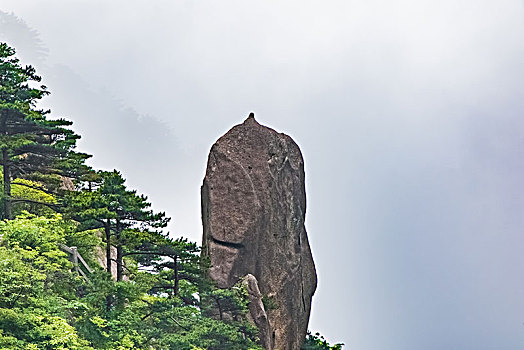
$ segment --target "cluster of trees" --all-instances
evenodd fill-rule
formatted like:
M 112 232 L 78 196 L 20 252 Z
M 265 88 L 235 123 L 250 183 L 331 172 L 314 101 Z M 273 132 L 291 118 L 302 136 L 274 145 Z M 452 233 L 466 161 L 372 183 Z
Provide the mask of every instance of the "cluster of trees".
M 0 168 L 1 172 L 0 241 L 0 349 L 259 349 L 255 328 L 246 321 L 247 306 L 245 289 L 241 286 L 225 291 L 218 290 L 205 277 L 205 264 L 201 262 L 197 245 L 184 239 L 171 239 L 163 231 L 169 220 L 164 213 L 154 213 L 147 198 L 128 188 L 119 171 L 96 171 L 84 163 L 90 156 L 76 151 L 75 146 L 79 136 L 71 130 L 69 120 L 49 118 L 50 111 L 37 109 L 37 102 L 49 93 L 32 66 L 23 67 L 15 56 L 15 50 L 4 43 L 0 43 Z M 84 267 L 74 265 L 64 247 L 74 247 L 91 268 L 86 279 L 74 271 Z M 219 320 L 209 317 L 213 302 L 229 306 L 224 310 L 230 317 Z
M 306 338 L 303 345 L 301 349 L 304 350 L 342 350 L 344 343 L 338 343 L 331 346 L 326 339 L 321 335 L 318 332 L 314 334 L 308 331 Z
M 96 171 L 84 163 L 91 156 L 74 150 L 79 136 L 70 129 L 71 121 L 48 118 L 50 111 L 37 109 L 37 102 L 49 93 L 32 66 L 21 67 L 13 48 L 0 42 L 0 167 L 1 173 L 0 220 L 0 349 L 7 349 L 220 349 L 261 349 L 254 326 L 247 321 L 247 295 L 242 283 L 228 290 L 217 289 L 206 277 L 206 264 L 200 258 L 198 245 L 183 239 L 172 239 L 163 231 L 169 220 L 164 213 L 153 211 L 147 197 L 127 188 L 122 174 L 117 171 Z M 64 247 L 74 247 L 91 268 L 86 278 L 76 272 L 83 267 L 75 264 Z M 316 336 L 308 335 L 305 349 L 341 349 L 316 341 Z M 224 313 L 217 318 L 209 316 L 217 309 Z

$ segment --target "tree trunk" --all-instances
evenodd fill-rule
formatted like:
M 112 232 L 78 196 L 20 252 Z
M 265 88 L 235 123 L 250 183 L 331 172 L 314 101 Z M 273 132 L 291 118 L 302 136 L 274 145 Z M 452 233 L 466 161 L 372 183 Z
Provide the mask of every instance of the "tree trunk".
M 4 189 L 3 187 L 4 200 L 3 204 L 4 208 L 4 219 L 11 219 L 11 182 L 10 175 L 9 158 L 7 149 L 2 149 L 2 159 L 3 173 Z
M 110 274 L 112 274 L 112 268 L 111 270 L 112 265 L 111 254 L 111 238 L 110 223 L 110 219 L 107 219 L 105 224 L 104 226 L 105 230 L 106 244 L 106 271 Z
M 175 278 L 174 285 L 174 296 L 178 296 L 179 284 L 178 262 L 177 264 L 178 256 L 176 255 L 172 258 L 174 258 L 174 280 Z
M 3 204 L 3 219 L 11 219 L 11 182 L 10 175 L 9 156 L 7 148 L 2 148 L 2 156 L 3 178 L 4 183 L 3 192 L 4 197 Z M 8 135 L 7 128 L 7 122 L 9 110 L 3 108 L 1 112 L 0 127 L 0 133 L 7 136 Z
M 116 219 L 116 246 L 117 254 L 116 258 L 117 268 L 117 281 L 121 281 L 123 276 L 123 261 L 122 240 L 122 233 L 121 224 L 119 219 Z
M 107 219 L 105 224 L 104 225 L 106 240 L 106 270 L 112 277 L 112 272 L 111 266 L 112 268 L 111 253 L 111 232 L 110 219 Z M 111 310 L 113 302 L 113 297 L 110 293 L 106 298 L 106 311 L 108 312 Z

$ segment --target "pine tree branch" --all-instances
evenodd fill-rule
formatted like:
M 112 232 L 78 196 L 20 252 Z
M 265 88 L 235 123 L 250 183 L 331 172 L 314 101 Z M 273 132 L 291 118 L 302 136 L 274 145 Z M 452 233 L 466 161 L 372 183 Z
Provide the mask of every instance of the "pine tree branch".
M 43 205 L 55 210 L 59 207 L 58 206 L 57 204 L 42 202 L 28 199 L 18 198 L 10 198 L 10 202 L 12 203 L 16 203 L 21 202 L 34 204 Z
M 54 192 L 52 192 L 46 189 L 45 190 L 43 186 L 39 186 L 33 185 L 17 182 L 11 182 L 11 185 L 18 185 L 33 189 L 42 191 L 43 192 L 50 195 L 56 195 L 56 193 Z

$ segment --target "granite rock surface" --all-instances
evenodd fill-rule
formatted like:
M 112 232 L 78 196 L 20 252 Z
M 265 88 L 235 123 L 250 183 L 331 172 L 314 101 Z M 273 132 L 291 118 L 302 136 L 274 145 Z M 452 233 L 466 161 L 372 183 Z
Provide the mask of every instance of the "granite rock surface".
M 311 301 L 317 285 L 316 272 L 304 224 L 306 208 L 304 164 L 300 149 L 290 137 L 259 124 L 251 113 L 243 123 L 232 128 L 213 145 L 209 155 L 206 173 L 202 187 L 203 253 L 210 261 L 210 277 L 222 288 L 230 288 L 243 278 L 247 284 L 251 302 L 250 308 L 251 318 L 259 329 L 262 344 L 269 350 L 299 350 L 306 333 L 311 309 Z M 269 307 L 265 307 L 262 299 L 268 300 Z

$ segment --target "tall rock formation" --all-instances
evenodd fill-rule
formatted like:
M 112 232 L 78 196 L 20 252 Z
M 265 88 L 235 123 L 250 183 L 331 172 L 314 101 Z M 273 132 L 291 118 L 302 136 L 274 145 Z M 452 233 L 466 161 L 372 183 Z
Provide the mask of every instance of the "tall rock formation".
M 222 288 L 229 288 L 243 278 L 249 292 L 251 317 L 259 329 L 262 343 L 267 350 L 299 350 L 306 334 L 312 299 L 317 283 L 316 273 L 304 224 L 306 207 L 303 159 L 299 148 L 289 136 L 277 132 L 256 122 L 251 113 L 243 123 L 232 128 L 213 145 L 209 155 L 206 174 L 202 187 L 203 253 L 210 258 L 210 276 Z M 270 301 L 271 307 L 264 307 L 263 298 Z

